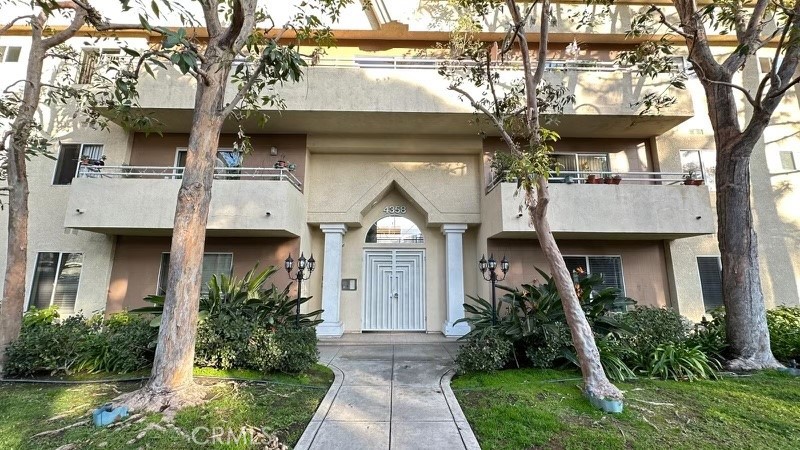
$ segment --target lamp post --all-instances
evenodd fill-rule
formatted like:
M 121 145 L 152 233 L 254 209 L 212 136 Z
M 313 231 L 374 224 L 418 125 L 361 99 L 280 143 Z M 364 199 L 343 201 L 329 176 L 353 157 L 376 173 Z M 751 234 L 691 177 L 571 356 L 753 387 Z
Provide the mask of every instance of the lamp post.
M 298 270 L 293 277 L 292 272 L 294 262 L 290 253 L 285 262 L 285 268 L 291 280 L 298 282 L 295 321 L 295 326 L 299 329 L 300 311 L 300 305 L 302 289 L 302 281 L 309 279 L 315 267 L 315 261 L 313 254 L 307 261 L 302 252 L 297 265 Z M 309 271 L 306 273 L 306 268 Z
M 496 301 L 496 285 L 498 281 L 502 281 L 504 280 L 509 269 L 509 262 L 504 255 L 503 259 L 500 262 L 500 266 L 503 276 L 502 278 L 498 278 L 496 271 L 497 263 L 492 254 L 487 262 L 484 254 L 479 261 L 479 268 L 485 281 L 491 281 L 492 289 L 492 325 L 496 325 L 497 320 Z M 487 279 L 487 268 L 489 273 Z

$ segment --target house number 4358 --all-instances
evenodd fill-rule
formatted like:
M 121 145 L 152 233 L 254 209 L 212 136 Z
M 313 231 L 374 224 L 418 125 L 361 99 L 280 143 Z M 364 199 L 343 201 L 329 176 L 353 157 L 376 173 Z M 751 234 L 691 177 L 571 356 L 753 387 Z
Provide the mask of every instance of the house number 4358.
M 385 207 L 383 211 L 388 214 L 393 215 L 402 215 L 406 213 L 406 207 L 404 206 L 400 206 L 394 205 L 396 206 L 389 206 Z

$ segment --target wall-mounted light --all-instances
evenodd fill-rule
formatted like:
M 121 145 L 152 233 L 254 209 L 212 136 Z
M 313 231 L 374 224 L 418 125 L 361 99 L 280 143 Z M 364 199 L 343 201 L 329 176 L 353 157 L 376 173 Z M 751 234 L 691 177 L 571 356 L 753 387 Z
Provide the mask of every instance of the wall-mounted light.
M 270 155 L 273 156 L 277 156 L 278 154 L 278 148 L 274 146 L 273 145 L 270 149 Z
M 272 215 L 270 211 L 266 211 L 265 215 L 266 217 L 270 217 Z
M 82 214 L 86 211 L 83 209 L 82 209 L 78 208 L 80 209 L 76 209 L 76 213 L 78 214 Z

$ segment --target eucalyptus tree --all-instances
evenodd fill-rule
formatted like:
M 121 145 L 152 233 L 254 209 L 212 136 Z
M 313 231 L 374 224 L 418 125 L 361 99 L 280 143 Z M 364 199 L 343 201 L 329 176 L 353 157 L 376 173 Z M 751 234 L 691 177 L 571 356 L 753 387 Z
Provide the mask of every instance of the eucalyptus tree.
M 0 177 L 8 181 L 1 191 L 8 196 L 8 243 L 2 301 L 0 305 L 0 374 L 4 363 L 6 346 L 20 335 L 26 283 L 29 215 L 28 202 L 29 189 L 26 160 L 33 156 L 49 156 L 48 148 L 53 137 L 51 128 L 42 122 L 42 118 L 59 114 L 58 110 L 70 110 L 68 120 L 78 119 L 93 127 L 105 127 L 107 122 L 96 107 L 103 102 L 111 91 L 107 80 L 98 75 L 87 84 L 75 85 L 72 70 L 79 55 L 65 42 L 74 37 L 83 26 L 98 26 L 102 19 L 98 11 L 87 1 L 36 0 L 31 2 L 10 0 L 0 2 L 0 8 L 24 9 L 26 14 L 13 18 L 0 28 L 1 37 L 16 25 L 28 26 L 30 31 L 30 46 L 24 77 L 3 86 L 0 96 Z M 56 16 L 68 18 L 69 24 L 56 31 L 49 25 Z M 42 74 L 50 65 L 56 68 L 54 73 Z M 46 114 L 37 114 L 43 106 L 49 107 Z
M 660 6 L 652 6 L 633 18 L 630 34 L 647 37 L 666 46 L 670 41 L 681 40 L 685 42 L 690 62 L 704 90 L 716 146 L 716 203 L 718 227 L 717 235 L 722 263 L 723 296 L 726 314 L 726 335 L 734 357 L 728 364 L 731 369 L 750 370 L 781 367 L 771 352 L 764 297 L 761 288 L 757 242 L 750 199 L 750 163 L 752 152 L 766 129 L 774 112 L 788 91 L 800 82 L 797 70 L 800 57 L 800 2 L 781 0 L 717 0 L 701 4 L 691 0 L 672 0 L 678 16 L 672 16 Z M 769 56 L 769 69 L 757 82 L 745 83 L 743 70 L 747 64 L 757 64 L 757 52 L 763 49 Z M 721 56 L 709 41 L 709 32 L 734 35 L 737 44 Z
M 136 87 L 141 75 L 151 75 L 159 82 L 180 82 L 159 76 L 163 71 L 176 69 L 196 83 L 193 116 L 190 128 L 186 162 L 178 195 L 171 246 L 165 302 L 153 367 L 149 380 L 143 388 L 116 399 L 134 409 L 152 411 L 173 411 L 202 401 L 206 392 L 193 382 L 192 373 L 200 294 L 202 262 L 217 148 L 223 124 L 228 119 L 238 120 L 253 114 L 262 114 L 265 108 L 279 108 L 283 106 L 278 87 L 283 83 L 300 81 L 306 63 L 296 44 L 301 41 L 314 42 L 319 46 L 331 44 L 332 34 L 326 20 L 335 21 L 349 0 L 321 0 L 300 2 L 296 11 L 283 25 L 276 25 L 270 11 L 259 6 L 257 0 L 199 0 L 179 2 L 170 0 L 140 1 L 120 0 L 125 8 L 139 10 L 139 24 L 106 24 L 102 29 L 110 31 L 140 28 L 161 37 L 160 43 L 146 50 L 123 48 L 135 59 L 130 70 L 123 72 L 117 83 L 134 101 L 138 94 Z M 184 25 L 176 28 L 161 25 L 171 17 L 179 17 Z M 237 87 L 232 99 L 225 98 L 226 88 L 232 83 Z M 239 144 L 247 149 L 248 141 L 244 134 Z M 198 37 L 197 28 L 203 28 L 207 37 Z
M 565 87 L 548 84 L 544 76 L 548 55 L 549 28 L 552 20 L 550 0 L 523 4 L 513 0 L 455 0 L 455 4 L 461 11 L 459 22 L 462 26 L 453 35 L 450 47 L 455 53 L 453 60 L 442 65 L 440 71 L 450 82 L 449 88 L 468 101 L 480 115 L 488 119 L 514 158 L 508 175 L 517 181 L 530 220 L 559 292 L 584 381 L 584 392 L 594 404 L 600 405 L 599 400 L 623 400 L 623 393 L 608 380 L 600 361 L 600 356 L 593 332 L 582 309 L 573 281 L 551 229 L 547 215 L 551 199 L 548 189 L 548 180 L 551 168 L 552 143 L 559 138 L 558 134 L 542 126 L 542 114 L 549 112 L 558 112 L 575 99 Z M 473 33 L 478 31 L 483 17 L 497 14 L 499 10 L 509 18 L 507 34 L 496 52 L 499 58 L 518 59 L 521 66 L 521 79 L 508 80 L 493 59 L 492 45 L 477 40 Z M 538 38 L 538 49 L 529 49 L 529 37 L 526 26 L 538 3 L 540 7 Z M 480 92 L 474 93 L 476 86 Z

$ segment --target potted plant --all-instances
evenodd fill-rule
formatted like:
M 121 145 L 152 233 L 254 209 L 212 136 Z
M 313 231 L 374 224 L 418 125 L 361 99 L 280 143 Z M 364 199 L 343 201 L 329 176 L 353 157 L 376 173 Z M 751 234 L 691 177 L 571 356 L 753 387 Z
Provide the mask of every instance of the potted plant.
M 617 185 L 621 183 L 622 179 L 621 175 L 617 174 L 615 174 L 612 178 L 612 184 Z
M 696 172 L 693 170 L 689 170 L 687 174 L 683 177 L 684 181 L 683 184 L 686 185 L 693 185 L 696 177 Z
M 590 174 L 587 176 L 586 183 L 589 184 L 595 184 L 597 178 L 595 174 Z
M 281 169 L 288 168 L 289 164 L 285 159 L 285 154 L 284 154 L 282 155 L 281 155 L 279 160 L 274 164 L 274 168 L 277 169 Z
M 603 184 L 612 184 L 613 180 L 610 174 L 605 174 L 603 178 Z

